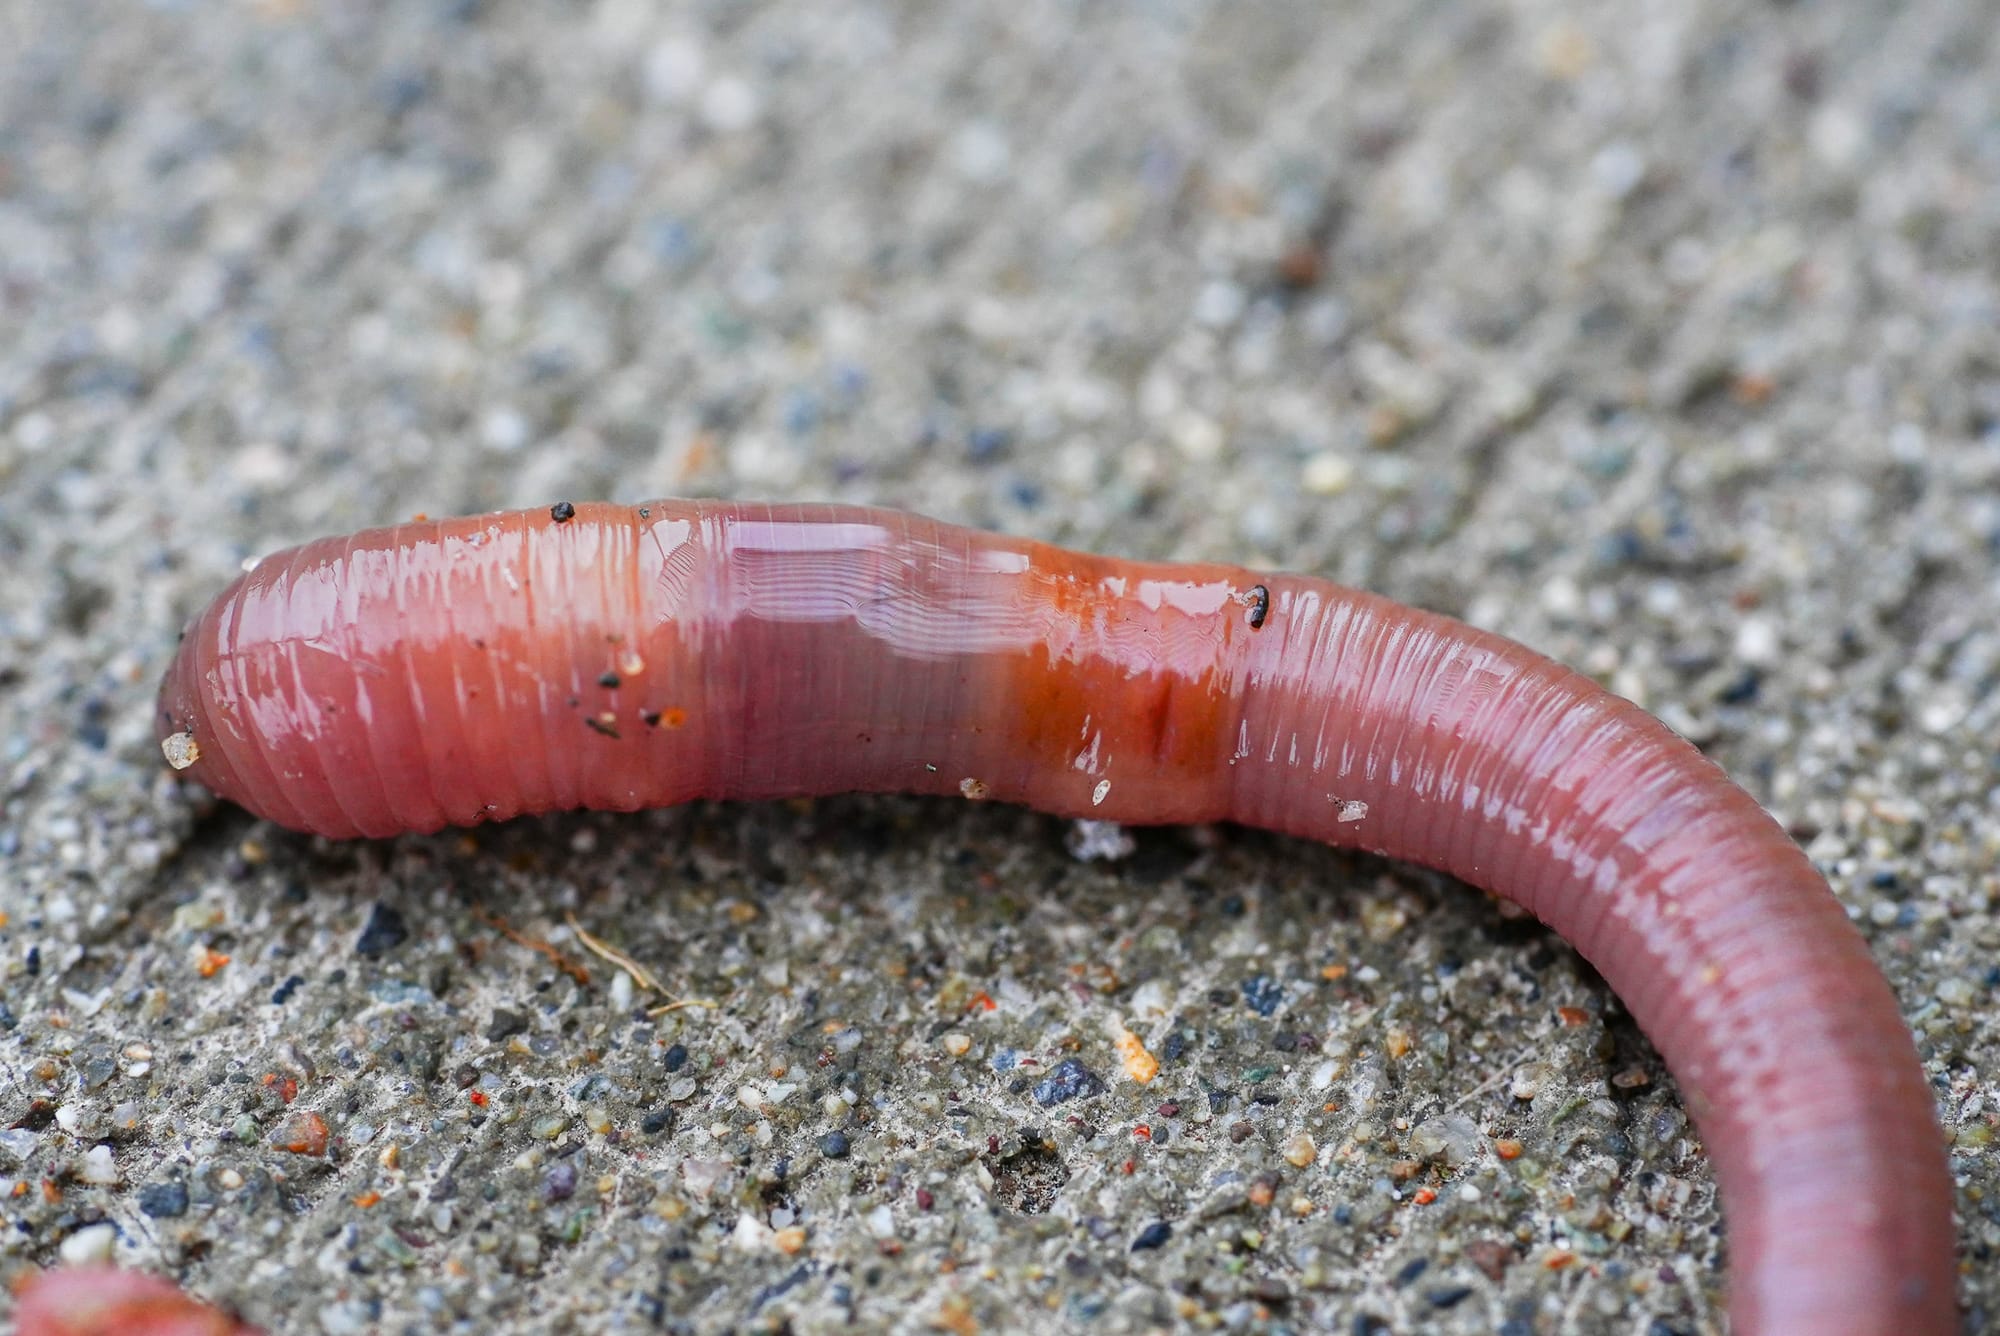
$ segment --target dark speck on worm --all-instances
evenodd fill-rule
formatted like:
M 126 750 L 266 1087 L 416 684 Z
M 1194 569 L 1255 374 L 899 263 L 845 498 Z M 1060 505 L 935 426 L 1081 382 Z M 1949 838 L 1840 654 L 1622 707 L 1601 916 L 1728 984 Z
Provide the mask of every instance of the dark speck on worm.
M 1248 616 L 1248 623 L 1252 629 L 1261 629 L 1268 616 L 1271 596 L 1268 587 L 1262 584 L 1257 584 L 1249 591 L 1252 601 Z

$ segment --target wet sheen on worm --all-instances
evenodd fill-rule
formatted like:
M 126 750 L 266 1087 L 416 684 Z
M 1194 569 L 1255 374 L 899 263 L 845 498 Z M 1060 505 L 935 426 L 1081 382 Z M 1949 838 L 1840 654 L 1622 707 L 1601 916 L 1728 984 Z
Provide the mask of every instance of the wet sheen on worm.
M 1714 764 L 1635 705 L 1508 639 L 1311 577 L 1108 559 L 889 512 L 842 506 L 663 501 L 637 506 L 586 504 L 410 524 L 306 544 L 260 562 L 194 621 L 161 688 L 158 727 L 169 762 L 222 795 L 285 827 L 336 837 L 378 837 L 566 809 L 630 810 L 707 797 L 747 799 L 869 791 L 975 795 L 1056 813 L 1136 824 L 1231 821 L 1433 866 L 1523 906 L 1572 943 L 1600 972 L 1668 1062 L 1714 1162 L 1732 1249 L 1731 1318 L 1740 1336 L 1938 1336 L 1956 1329 L 1952 1190 L 1929 1090 L 1892 992 L 1822 877 L 1782 829 Z

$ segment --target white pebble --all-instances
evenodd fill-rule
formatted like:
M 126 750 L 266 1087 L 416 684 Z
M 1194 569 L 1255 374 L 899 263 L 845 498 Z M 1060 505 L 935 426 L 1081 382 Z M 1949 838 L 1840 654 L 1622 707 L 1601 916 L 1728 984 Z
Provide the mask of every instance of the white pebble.
M 1868 130 L 1862 118 L 1850 109 L 1834 103 L 1820 110 L 1813 118 L 1808 128 L 1808 142 L 1814 154 L 1822 163 L 1835 168 L 1850 167 L 1857 161 L 1867 142 Z
M 1542 589 L 1541 602 L 1544 609 L 1550 616 L 1563 619 L 1575 618 L 1582 610 L 1584 605 L 1582 593 L 1574 581 L 1565 576 L 1558 575 L 1546 581 Z
M 1546 1075 L 1545 1069 L 1539 1064 L 1531 1064 L 1515 1074 L 1510 1083 L 1510 1093 L 1514 1099 L 1522 1101 L 1531 1101 L 1537 1097 L 1541 1090 L 1543 1081 Z
M 1970 710 L 1970 702 L 1953 689 L 1947 687 L 1922 702 L 1915 713 L 1919 727 L 1932 736 L 1942 736 L 1954 733 L 1964 721 Z
M 1205 284 L 1197 295 L 1193 314 L 1197 322 L 1215 328 L 1223 327 L 1234 323 L 1244 311 L 1247 300 L 1243 287 L 1226 280 L 1216 280 Z
M 1128 1008 L 1135 1017 L 1150 1019 L 1164 1019 L 1172 1010 L 1172 998 L 1163 979 L 1153 978 L 1139 985 L 1128 1000 Z
M 683 1180 L 688 1190 L 698 1198 L 705 1199 L 709 1197 L 733 1168 L 733 1162 L 727 1159 L 703 1157 L 692 1157 L 682 1162 L 681 1168 Z
M 1306 490 L 1316 495 L 1326 496 L 1335 495 L 1346 490 L 1354 479 L 1355 469 L 1351 460 L 1340 454 L 1332 452 L 1321 452 L 1306 459 L 1302 472 L 1302 481 Z
M 170 767 L 175 770 L 186 770 L 200 758 L 200 748 L 193 734 L 185 732 L 176 732 L 163 739 L 161 745 L 163 754 Z
M 961 129 L 953 138 L 949 151 L 949 160 L 958 173 L 967 180 L 981 184 L 995 184 L 1006 175 L 1011 161 L 1011 146 L 1003 130 L 991 122 L 975 121 Z
M 757 122 L 761 113 L 761 101 L 755 88 L 744 80 L 733 77 L 724 77 L 716 80 L 705 89 L 701 97 L 700 113 L 703 120 L 711 129 L 725 133 L 747 130 Z
M 1211 419 L 1196 413 L 1188 412 L 1176 416 L 1169 429 L 1175 445 L 1187 459 L 1196 462 L 1209 462 L 1220 456 L 1227 441 L 1221 426 Z
M 775 1234 L 771 1228 L 749 1213 L 741 1213 L 732 1235 L 732 1242 L 741 1251 L 754 1253 L 766 1251 L 773 1247 Z
M 1972 984 L 1963 978 L 1954 977 L 1940 981 L 1935 990 L 1935 994 L 1939 1001 L 1949 1006 L 1960 1007 L 1970 1007 L 1976 1000 L 1977 994 Z
M 670 105 L 691 101 L 704 76 L 706 63 L 700 43 L 684 38 L 669 38 L 655 45 L 646 56 L 644 77 L 647 93 L 658 102 Z
M 1118 861 L 1131 855 L 1136 849 L 1136 843 L 1119 823 L 1079 819 L 1072 826 L 1065 839 L 1066 849 L 1079 861 Z M 1099 788 L 1108 794 L 1109 781 L 1101 781 Z M 1101 801 L 1101 793 L 1093 801 Z
M 101 1223 L 80 1229 L 64 1238 L 59 1247 L 60 1258 L 67 1265 L 80 1266 L 104 1263 L 111 1259 L 117 1238 L 116 1226 L 108 1223 Z
M 1734 647 L 1736 657 L 1748 664 L 1760 667 L 1773 667 L 1779 660 L 1781 645 L 1777 629 L 1768 618 L 1754 616 L 1745 618 L 1737 628 Z
M 294 466 L 292 458 L 277 446 L 267 442 L 256 442 L 243 447 L 236 454 L 232 462 L 231 473 L 239 481 L 267 488 L 279 486 L 289 481 L 293 474 Z
M 119 1174 L 114 1162 L 112 1148 L 105 1143 L 92 1148 L 84 1155 L 79 1173 L 80 1178 L 87 1183 L 102 1185 L 115 1185 L 119 1180 Z
M 1420 1122 L 1413 1130 L 1407 1142 L 1407 1148 L 1412 1157 L 1421 1160 L 1439 1160 L 1449 1167 L 1459 1167 L 1478 1155 L 1482 1144 L 1477 1124 L 1468 1116 L 1459 1112 L 1447 1112 Z
M 29 412 L 20 418 L 14 426 L 14 438 L 23 449 L 31 453 L 39 451 L 56 438 L 55 423 L 48 415 L 40 412 Z
M 358 1299 L 326 1305 L 319 1313 L 320 1330 L 330 1336 L 360 1336 L 369 1329 L 370 1317 L 367 1304 Z M 337 1275 L 337 1262 L 321 1268 Z
M 1607 146 L 1594 155 L 1590 164 L 1590 171 L 1594 184 L 1605 194 L 1613 198 L 1623 198 L 1639 185 L 1644 176 L 1646 168 L 1645 160 L 1634 146 L 1623 140 Z
M 531 432 L 530 423 L 519 413 L 507 408 L 496 408 L 488 411 L 481 424 L 481 439 L 488 448 L 498 453 L 511 454 L 518 451 L 528 443 Z

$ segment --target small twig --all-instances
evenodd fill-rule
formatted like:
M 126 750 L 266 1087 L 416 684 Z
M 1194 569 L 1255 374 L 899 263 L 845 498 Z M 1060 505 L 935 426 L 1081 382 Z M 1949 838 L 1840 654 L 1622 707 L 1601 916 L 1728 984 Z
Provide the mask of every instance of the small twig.
M 717 1008 L 719 1003 L 705 999 L 674 999 L 673 995 L 648 968 L 585 930 L 572 913 L 567 915 L 568 924 L 586 949 L 624 970 L 642 987 L 673 1000 L 648 1010 L 648 1016 L 656 1017 L 687 1007 Z
M 560 970 L 582 986 L 589 987 L 591 982 L 589 972 L 585 966 L 569 958 L 548 942 L 526 936 L 512 927 L 505 918 L 482 907 L 476 907 L 474 912 L 484 921 L 516 944 L 545 956 Z
M 657 1017 L 683 1008 L 696 1007 L 718 1010 L 720 1003 L 707 999 L 683 999 L 670 1002 L 647 1010 L 648 1017 Z
M 588 950 L 623 969 L 640 985 L 648 990 L 671 996 L 655 975 L 646 967 L 628 955 L 610 946 L 581 927 L 574 914 L 570 913 L 565 916 L 569 926 Z
M 1501 1070 L 1468 1091 L 1447 1108 L 1455 1112 L 1510 1079 L 1534 1049 L 1525 1047 L 1501 1065 Z

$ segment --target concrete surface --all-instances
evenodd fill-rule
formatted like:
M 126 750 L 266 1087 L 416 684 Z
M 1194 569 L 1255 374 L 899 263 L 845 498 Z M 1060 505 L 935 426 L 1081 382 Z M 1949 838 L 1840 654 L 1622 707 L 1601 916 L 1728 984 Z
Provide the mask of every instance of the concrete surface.
M 1602 987 L 1561 944 L 1439 877 L 1228 830 L 1144 833 L 1124 861 L 1078 860 L 1060 823 L 983 807 L 890 800 L 568 818 L 364 847 L 288 837 L 170 782 L 150 740 L 149 698 L 179 626 L 253 553 L 413 513 L 682 492 L 866 500 L 1124 553 L 1300 566 L 1475 619 L 1583 666 L 1704 743 L 1796 829 L 1868 932 L 1919 1033 L 1961 1174 L 1965 1297 L 1979 1331 L 2000 1303 L 1995 748 L 2000 711 L 2000 9 L 1993 4 L 1518 3 L 596 3 L 10 0 L 0 6 L 0 1103 L 0 1274 L 109 1249 L 281 1331 L 1296 1330 L 1554 1333 L 1717 1331 L 1725 1252 L 1704 1161 L 1656 1060 Z M 570 919 L 713 1008 L 668 1012 L 585 948 Z M 1125 1024 L 1163 1063 L 1150 1087 L 1127 1080 L 1112 1035 Z

